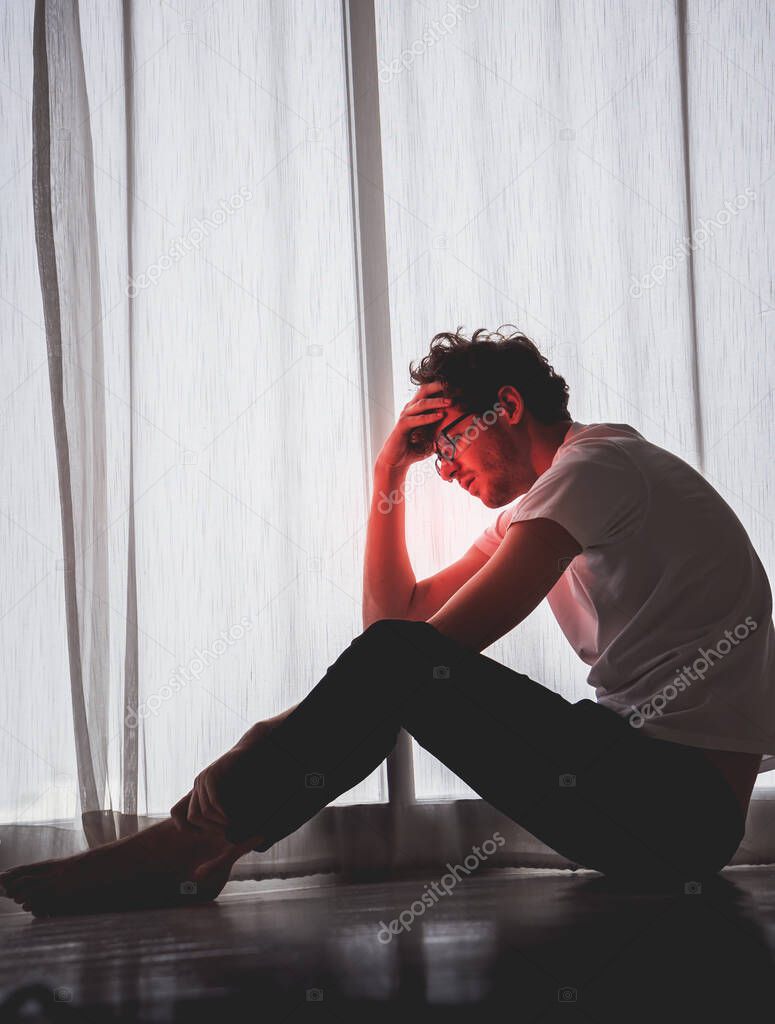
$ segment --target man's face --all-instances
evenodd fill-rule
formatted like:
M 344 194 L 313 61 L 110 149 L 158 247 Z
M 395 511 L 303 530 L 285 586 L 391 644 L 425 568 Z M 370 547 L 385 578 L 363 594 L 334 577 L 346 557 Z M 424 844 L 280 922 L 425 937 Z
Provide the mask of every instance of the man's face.
M 500 508 L 528 490 L 535 479 L 525 442 L 522 438 L 523 432 L 511 425 L 507 413 L 468 414 L 457 406 L 449 406 L 445 416 L 435 433 L 435 440 L 438 445 L 445 443 L 441 431 L 454 423 L 447 435 L 455 441 L 455 454 L 452 461 L 440 460 L 440 474 L 445 481 L 455 481 L 489 508 Z

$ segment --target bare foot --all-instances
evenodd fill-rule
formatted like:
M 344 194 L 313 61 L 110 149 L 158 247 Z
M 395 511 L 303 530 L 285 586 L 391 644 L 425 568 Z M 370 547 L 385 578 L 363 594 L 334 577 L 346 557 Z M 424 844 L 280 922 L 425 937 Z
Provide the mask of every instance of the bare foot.
M 0 883 L 7 896 L 37 916 L 92 913 L 166 906 L 201 904 L 215 899 L 228 880 L 232 865 L 247 849 L 193 829 L 180 831 L 170 818 L 136 834 L 74 856 L 17 866 L 0 874 Z

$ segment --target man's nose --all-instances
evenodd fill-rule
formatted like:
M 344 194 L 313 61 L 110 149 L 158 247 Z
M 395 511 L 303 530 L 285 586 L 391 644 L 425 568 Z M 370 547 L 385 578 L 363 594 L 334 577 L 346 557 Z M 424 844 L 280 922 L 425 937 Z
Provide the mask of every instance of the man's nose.
M 445 482 L 448 482 L 455 479 L 459 474 L 460 468 L 456 460 L 450 461 L 442 458 L 441 463 L 441 469 L 440 474 Z

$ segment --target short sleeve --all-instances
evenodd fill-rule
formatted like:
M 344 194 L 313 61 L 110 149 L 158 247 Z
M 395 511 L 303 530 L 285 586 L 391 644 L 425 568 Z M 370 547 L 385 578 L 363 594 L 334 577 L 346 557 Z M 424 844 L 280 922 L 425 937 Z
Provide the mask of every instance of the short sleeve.
M 644 519 L 647 503 L 647 488 L 643 476 L 628 454 L 614 441 L 590 441 L 575 443 L 538 478 L 516 507 L 509 523 L 547 517 L 563 526 L 584 549 L 624 540 L 637 529 Z
M 493 523 L 488 526 L 474 542 L 475 546 L 491 557 L 495 552 L 504 538 L 508 526 L 515 509 L 516 505 L 512 503 L 501 511 Z

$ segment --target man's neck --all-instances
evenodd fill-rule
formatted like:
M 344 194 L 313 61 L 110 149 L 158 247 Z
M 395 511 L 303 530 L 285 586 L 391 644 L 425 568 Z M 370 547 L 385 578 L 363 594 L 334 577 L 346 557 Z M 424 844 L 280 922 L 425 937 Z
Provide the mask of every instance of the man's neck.
M 540 424 L 531 434 L 531 462 L 537 477 L 543 474 L 551 465 L 556 452 L 565 439 L 572 424 L 571 420 L 549 425 Z

